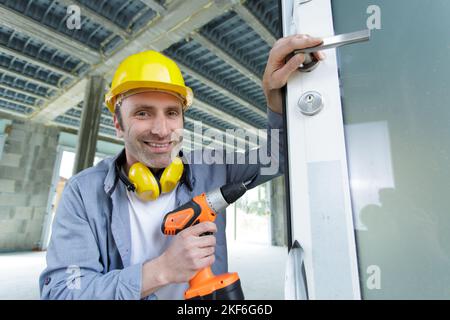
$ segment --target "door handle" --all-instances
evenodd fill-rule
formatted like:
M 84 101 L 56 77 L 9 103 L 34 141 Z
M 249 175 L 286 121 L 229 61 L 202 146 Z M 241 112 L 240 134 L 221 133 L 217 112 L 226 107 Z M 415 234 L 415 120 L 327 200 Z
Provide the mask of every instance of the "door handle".
M 294 51 L 294 54 L 298 54 L 300 53 L 305 54 L 305 62 L 298 68 L 302 72 L 309 72 L 315 69 L 318 65 L 320 61 L 315 57 L 312 53 L 324 50 L 340 47 L 346 45 L 368 41 L 370 40 L 371 34 L 370 29 L 360 31 L 328 37 L 323 39 L 323 43 L 317 46 L 300 49 Z
M 308 300 L 308 291 L 306 275 L 304 261 L 304 253 L 303 249 L 297 240 L 295 240 L 294 243 L 289 251 L 287 263 L 286 267 L 285 280 L 285 300 Z

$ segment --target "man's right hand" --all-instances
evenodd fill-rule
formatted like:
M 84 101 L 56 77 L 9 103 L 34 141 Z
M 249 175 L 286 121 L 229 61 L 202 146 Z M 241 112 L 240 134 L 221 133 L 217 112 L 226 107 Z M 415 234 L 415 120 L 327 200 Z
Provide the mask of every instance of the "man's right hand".
M 214 235 L 199 236 L 205 233 L 215 233 L 217 230 L 216 224 L 212 222 L 204 222 L 185 229 L 176 235 L 168 248 L 158 259 L 162 266 L 163 278 L 164 282 L 171 283 L 176 283 L 187 282 L 201 269 L 209 266 L 213 264 L 215 260 L 215 251 L 216 239 Z

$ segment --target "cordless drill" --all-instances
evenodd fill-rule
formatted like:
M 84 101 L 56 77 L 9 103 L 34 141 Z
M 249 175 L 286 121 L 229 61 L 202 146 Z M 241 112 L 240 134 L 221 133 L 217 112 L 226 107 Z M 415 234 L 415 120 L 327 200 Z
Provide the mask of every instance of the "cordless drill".
M 247 191 L 247 185 L 244 183 L 235 183 L 226 185 L 207 193 L 202 193 L 178 208 L 166 214 L 163 220 L 161 228 L 163 233 L 167 235 L 174 235 L 187 228 L 196 224 L 207 221 L 215 221 L 216 217 L 219 212 L 238 199 Z M 198 272 L 189 282 L 189 288 L 185 293 L 185 300 L 243 300 L 244 296 L 241 286 L 239 277 L 237 273 L 226 273 L 219 275 L 214 275 L 210 267 L 206 267 Z

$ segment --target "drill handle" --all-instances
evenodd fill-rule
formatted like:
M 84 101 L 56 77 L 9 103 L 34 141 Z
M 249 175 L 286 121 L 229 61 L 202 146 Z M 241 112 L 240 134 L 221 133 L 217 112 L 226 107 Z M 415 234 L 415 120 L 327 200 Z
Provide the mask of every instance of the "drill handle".
M 199 222 L 198 219 L 200 217 L 202 209 L 195 201 L 192 200 L 165 215 L 162 222 L 161 229 L 164 235 L 175 235 L 187 228 Z

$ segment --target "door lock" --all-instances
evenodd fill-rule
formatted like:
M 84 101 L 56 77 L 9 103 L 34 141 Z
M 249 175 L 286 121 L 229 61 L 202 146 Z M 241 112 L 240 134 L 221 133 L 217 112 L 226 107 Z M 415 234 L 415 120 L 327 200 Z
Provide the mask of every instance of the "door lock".
M 323 107 L 323 100 L 322 96 L 319 92 L 315 91 L 308 91 L 301 96 L 298 102 L 298 105 L 302 114 L 309 116 L 311 116 L 315 115 L 321 111 Z

